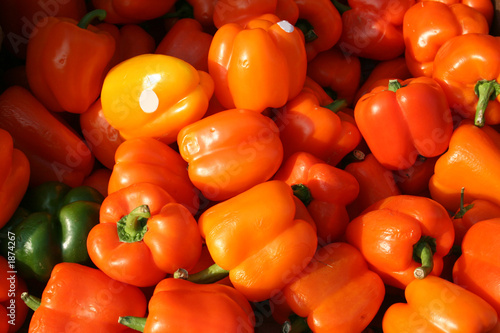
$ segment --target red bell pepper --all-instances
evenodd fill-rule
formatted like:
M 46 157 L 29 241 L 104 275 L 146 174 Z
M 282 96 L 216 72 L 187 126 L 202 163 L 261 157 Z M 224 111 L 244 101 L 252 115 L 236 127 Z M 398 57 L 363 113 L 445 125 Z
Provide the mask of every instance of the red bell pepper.
M 105 15 L 105 12 L 96 10 L 89 13 L 79 22 L 69 18 L 49 17 L 47 22 L 41 22 L 37 27 L 37 33 L 29 40 L 26 61 L 26 69 L 29 85 L 34 95 L 51 111 L 67 111 L 73 113 L 82 113 L 88 109 L 92 103 L 96 101 L 100 93 L 105 73 L 115 51 L 115 40 L 108 32 L 100 30 L 89 24 L 96 17 Z
M 100 223 L 92 228 L 87 239 L 87 246 L 90 258 L 96 266 L 109 276 L 119 281 L 142 287 L 153 286 L 169 274 L 173 274 L 179 268 L 189 269 L 194 266 L 200 257 L 202 242 L 197 223 L 192 214 L 183 206 L 175 201 L 167 192 L 157 185 L 146 183 L 137 183 L 110 194 L 102 202 L 100 213 Z
M 30 185 L 35 186 L 47 181 L 61 181 L 73 187 L 81 185 L 84 178 L 90 174 L 94 165 L 94 157 L 86 144 L 76 132 L 52 114 L 26 89 L 18 86 L 11 86 L 0 95 L 0 127 L 8 131 L 13 136 L 14 147 L 22 151 L 28 159 L 30 164 Z
M 186 0 L 188 4 L 192 7 L 193 14 L 193 18 L 200 23 L 204 31 L 208 32 L 212 32 L 216 30 L 213 19 L 215 5 L 218 0 Z
M 26 320 L 29 309 L 21 298 L 22 293 L 28 291 L 26 283 L 23 279 L 18 276 L 16 268 L 15 256 L 7 257 L 0 256 L 0 325 L 0 332 L 13 333 L 19 331 Z M 15 247 L 15 237 L 13 234 L 11 238 L 3 239 L 2 242 L 8 243 L 9 248 L 11 247 Z
M 125 0 L 92 0 L 93 7 L 97 9 L 103 9 L 108 13 L 105 19 L 106 22 L 117 24 L 139 23 L 141 22 L 158 18 L 167 13 L 175 4 L 175 0 L 164 0 L 160 1 L 154 0 L 137 0 L 133 1 Z
M 428 158 L 422 156 L 418 156 L 414 164 L 410 167 L 406 169 L 393 171 L 394 179 L 402 194 L 418 195 L 430 197 L 430 194 L 428 186 L 430 178 L 434 175 L 434 167 L 439 157 L 439 156 Z
M 444 153 L 448 146 L 453 130 L 451 111 L 445 94 L 438 83 L 431 78 L 421 77 L 406 80 L 402 82 L 398 80 L 391 80 L 388 87 L 377 87 L 357 101 L 354 111 L 355 120 L 361 133 L 372 153 L 385 168 L 396 170 L 410 168 L 415 162 L 419 154 L 425 157 L 434 157 Z
M 370 269 L 378 273 L 386 284 L 394 287 L 403 289 L 416 278 L 425 278 L 428 274 L 440 276 L 443 268 L 443 257 L 449 253 L 454 241 L 454 230 L 452 221 L 446 209 L 434 200 L 424 197 L 405 195 L 399 195 L 386 198 L 372 205 L 351 221 L 347 227 L 345 237 L 348 242 L 359 249 L 369 264 Z
M 260 17 L 255 17 L 245 25 L 234 23 L 228 23 L 220 27 L 215 34 L 210 47 L 208 57 L 208 67 L 215 84 L 215 96 L 226 109 L 236 108 L 253 110 L 261 113 L 265 108 L 281 107 L 289 100 L 298 95 L 304 84 L 306 73 L 307 61 L 303 35 L 290 23 L 282 20 L 273 14 L 266 14 Z
M 214 24 L 217 29 L 221 28 L 224 24 L 231 23 L 236 23 L 244 26 L 251 20 L 257 17 L 267 14 L 275 14 L 278 0 L 260 0 L 242 1 L 220 0 L 216 0 L 213 12 L 213 20 Z

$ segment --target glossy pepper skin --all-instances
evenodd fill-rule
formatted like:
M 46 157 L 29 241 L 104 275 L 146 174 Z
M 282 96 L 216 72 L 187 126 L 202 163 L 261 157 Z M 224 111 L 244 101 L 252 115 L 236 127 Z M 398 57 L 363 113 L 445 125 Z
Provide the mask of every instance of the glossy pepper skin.
M 214 5 L 213 14 L 213 22 L 216 28 L 219 28 L 228 23 L 236 23 L 244 25 L 254 18 L 270 13 L 274 14 L 278 4 L 278 0 L 263 0 L 241 1 L 220 0 L 216 0 Z
M 72 330 L 84 332 L 115 333 L 134 332 L 118 323 L 119 317 L 125 315 L 144 316 L 147 308 L 147 301 L 143 292 L 138 288 L 112 279 L 101 271 L 97 269 L 73 263 L 60 263 L 54 267 L 49 280 L 43 291 L 40 300 L 29 294 L 23 294 L 23 298 L 34 311 L 29 327 L 29 333 L 62 332 L 70 327 Z
M 92 0 L 92 4 L 94 8 L 105 10 L 108 13 L 105 19 L 106 22 L 117 24 L 139 23 L 145 21 L 155 19 L 167 13 L 174 5 L 175 1 L 171 0 L 158 1 L 152 0 L 138 0 L 134 1 L 118 0 Z
M 470 7 L 474 9 L 480 13 L 485 17 L 487 21 L 489 26 L 491 26 L 493 20 L 495 8 L 494 7 L 494 2 L 487 0 L 430 0 L 433 1 L 440 2 L 449 5 L 460 3 Z M 417 3 L 425 1 L 429 0 L 417 0 Z
M 434 59 L 434 66 L 433 77 L 442 87 L 447 97 L 449 104 L 456 116 L 468 119 L 474 119 L 476 125 L 481 126 L 485 124 L 500 124 L 500 101 L 497 90 L 499 85 L 498 80 L 500 73 L 497 63 L 500 50 L 500 37 L 484 34 L 467 34 L 457 36 L 449 40 L 441 46 Z
M 2 163 L 0 167 L 0 204 L 2 208 L 2 212 L 0 215 L 0 229 L 4 226 L 12 216 L 20 203 L 28 187 L 30 174 L 30 166 L 29 161 L 24 153 L 18 149 L 14 148 L 13 143 L 13 139 L 9 132 L 0 128 L 0 159 Z
M 202 239 L 196 221 L 191 213 L 185 207 L 178 203 L 162 188 L 157 185 L 149 183 L 136 183 L 108 195 L 103 201 L 99 216 L 100 223 L 94 226 L 90 231 L 86 242 L 90 258 L 95 265 L 109 276 L 119 281 L 142 287 L 153 286 L 169 274 L 173 274 L 179 268 L 189 269 L 195 265 L 201 254 Z
M 422 280 L 413 280 L 405 289 L 405 297 L 408 303 L 395 303 L 387 309 L 383 317 L 383 331 L 388 333 L 405 332 L 462 332 L 473 332 L 482 333 L 491 332 L 497 321 L 497 315 L 493 308 L 482 298 L 458 285 L 437 276 L 430 276 Z
M 205 72 L 199 71 L 185 61 L 178 58 L 161 54 L 142 54 L 123 61 L 108 72 L 104 80 L 101 95 L 101 101 L 104 115 L 110 125 L 118 130 L 124 139 L 128 139 L 140 137 L 153 137 L 167 144 L 175 142 L 179 130 L 190 123 L 202 118 L 207 110 L 209 101 L 213 93 L 213 79 Z
M 323 244 L 327 244 L 341 239 L 350 220 L 345 206 L 352 202 L 359 195 L 359 185 L 355 177 L 343 170 L 328 164 L 311 154 L 304 152 L 298 152 L 287 158 L 272 179 L 284 181 L 293 188 L 294 193 L 306 206 L 311 216 L 315 222 L 319 241 Z
M 355 55 L 360 57 L 382 61 L 395 58 L 403 54 L 405 48 L 402 30 L 403 20 L 406 11 L 415 4 L 415 0 L 408 0 L 398 1 L 396 5 L 390 0 L 379 0 L 375 1 L 359 0 L 349 0 L 347 8 L 339 9 L 342 13 L 342 34 L 338 43 L 339 47 L 346 53 Z
M 30 186 L 36 186 L 47 181 L 61 181 L 73 187 L 81 185 L 84 178 L 89 175 L 94 165 L 94 157 L 88 147 L 79 135 L 74 132 L 71 128 L 52 114 L 26 89 L 19 86 L 11 86 L 0 95 L 0 127 L 9 132 L 14 140 L 14 147 L 22 151 L 28 159 L 30 164 Z
M 444 93 L 439 84 L 431 78 L 419 77 L 403 81 L 395 80 L 391 81 L 387 87 L 380 86 L 375 88 L 369 93 L 363 96 L 357 103 L 354 110 L 354 116 L 359 129 L 368 146 L 373 154 L 385 168 L 396 170 L 405 169 L 414 164 L 418 155 L 433 157 L 444 153 L 448 146 L 453 130 L 451 111 Z
M 307 62 L 303 36 L 292 24 L 279 18 L 272 13 L 253 18 L 245 25 L 234 23 L 227 23 L 220 27 L 214 35 L 208 56 L 208 67 L 215 84 L 215 96 L 226 109 L 238 108 L 252 110 L 260 112 L 269 107 L 280 107 L 299 93 L 303 86 L 306 74 Z
M 301 201 L 294 196 L 291 187 L 283 181 L 271 180 L 257 185 L 238 195 L 215 205 L 205 210 L 198 220 L 202 237 L 204 238 L 214 262 L 223 269 L 228 270 L 231 283 L 251 301 L 261 301 L 269 298 L 273 293 L 282 288 L 297 274 L 306 267 L 308 263 L 315 253 L 318 242 L 314 222 Z
M 487 125 L 481 128 L 474 125 L 471 120 L 465 120 L 454 130 L 448 149 L 436 162 L 434 174 L 429 181 L 429 190 L 432 198 L 440 203 L 451 212 L 456 212 L 460 206 L 462 188 L 464 188 L 464 202 L 470 202 L 476 199 L 482 199 L 489 200 L 496 204 L 500 204 L 498 193 L 500 189 L 500 178 L 497 171 L 500 160 L 500 134 L 491 127 Z
M 0 230 L 3 237 L 14 234 L 16 245 L 14 251 L 9 250 L 7 244 L 2 244 L 2 253 L 13 252 L 20 276 L 28 280 L 47 282 L 54 266 L 61 262 L 73 262 L 87 265 L 91 264 L 85 245 L 89 231 L 99 222 L 99 211 L 103 196 L 96 190 L 90 187 L 82 186 L 71 188 L 66 184 L 58 182 L 46 182 L 27 191 L 22 203 L 10 221 Z
M 296 277 L 282 291 L 288 305 L 294 313 L 302 317 L 306 317 L 309 328 L 314 332 L 360 332 L 364 330 L 375 316 L 381 305 L 385 292 L 385 287 L 381 278 L 375 273 L 369 270 L 366 262 L 361 253 L 353 246 L 344 242 L 335 242 L 319 248 L 309 265 Z
M 331 49 L 340 39 L 342 31 L 342 21 L 340 13 L 330 0 L 295 0 L 299 11 L 299 16 L 296 25 L 303 32 L 305 39 L 305 45 L 308 63 L 321 52 Z
M 88 24 L 87 17 L 79 22 L 72 19 L 49 17 L 47 22 L 40 23 L 37 27 L 37 33 L 29 40 L 26 59 L 26 71 L 30 89 L 40 102 L 51 111 L 65 111 L 78 114 L 84 112 L 99 96 L 106 69 L 115 51 L 115 39 L 107 32 L 99 30 L 93 26 Z M 94 15 L 95 11 L 88 14 Z
M 345 237 L 348 242 L 359 249 L 367 261 L 370 268 L 381 276 L 385 283 L 397 288 L 403 289 L 416 278 L 424 278 L 428 275 L 439 275 L 443 267 L 443 258 L 451 249 L 454 239 L 454 228 L 448 212 L 437 202 L 429 198 L 409 195 L 399 195 L 383 199 L 367 208 L 363 213 L 351 221 L 346 230 Z
M 14 255 L 10 255 L 5 257 L 0 256 L 0 316 L 1 314 L 0 328 L 2 332 L 11 333 L 19 331 L 26 319 L 29 309 L 21 298 L 21 294 L 28 290 L 24 279 L 20 278 L 16 272 L 16 267 Z M 14 235 L 9 235 L 9 237 L 3 241 L 7 242 L 11 242 L 10 246 L 15 247 Z
M 222 201 L 245 191 L 258 184 L 270 179 L 279 168 L 283 159 L 283 147 L 277 126 L 270 118 L 252 110 L 238 109 L 231 109 L 222 111 L 188 125 L 180 131 L 178 138 L 179 153 L 188 165 L 189 180 L 201 191 L 205 198 L 214 201 Z
M 176 202 L 183 204 L 194 215 L 198 210 L 200 206 L 200 201 L 199 192 L 190 180 L 188 172 L 188 165 L 179 153 L 169 146 L 153 138 L 136 138 L 124 141 L 118 147 L 115 153 L 115 161 L 109 181 L 108 186 L 108 194 L 112 193 L 136 183 L 148 182 L 160 186 L 172 196 Z
M 177 332 L 205 332 L 209 333 L 226 332 L 241 332 L 250 333 L 254 332 L 255 318 L 253 310 L 250 304 L 241 293 L 229 286 L 218 284 L 198 284 L 178 278 L 166 278 L 157 284 L 148 305 L 149 312 L 147 318 L 127 317 L 120 318 L 120 323 L 146 333 Z
M 436 54 L 440 46 L 453 37 L 470 33 L 489 34 L 489 26 L 487 21 L 483 14 L 465 4 L 461 3 L 447 4 L 443 2 L 435 1 L 422 1 L 409 8 L 404 16 L 403 25 L 403 33 L 405 44 L 405 56 L 406 62 L 410 71 L 414 77 L 423 76 L 431 77 L 433 70 L 433 62 Z

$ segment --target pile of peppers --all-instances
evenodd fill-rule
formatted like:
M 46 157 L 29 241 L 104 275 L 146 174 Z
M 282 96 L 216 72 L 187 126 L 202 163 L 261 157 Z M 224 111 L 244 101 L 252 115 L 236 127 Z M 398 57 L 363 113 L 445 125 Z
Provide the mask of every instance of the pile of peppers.
M 500 333 L 500 48 L 499 1 L 417 0 L 71 0 L 1 0 L 0 11 L 0 333 L 113 333 L 220 332 L 473 333 Z

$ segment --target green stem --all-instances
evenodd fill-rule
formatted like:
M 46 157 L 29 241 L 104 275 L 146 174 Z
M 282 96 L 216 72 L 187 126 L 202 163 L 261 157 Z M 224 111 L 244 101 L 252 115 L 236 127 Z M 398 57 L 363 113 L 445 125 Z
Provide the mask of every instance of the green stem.
M 422 265 L 414 270 L 414 274 L 415 278 L 419 279 L 423 279 L 432 272 L 433 268 L 433 255 L 435 251 L 436 246 L 434 238 L 426 236 L 422 236 L 420 240 L 414 246 L 413 256 L 415 261 L 420 262 Z
M 335 113 L 337 113 L 348 106 L 347 101 L 344 99 L 339 99 L 327 105 L 323 106 L 323 107 L 328 109 L 334 112 Z
M 331 1 L 341 15 L 348 10 L 352 9 L 351 8 L 351 7 L 336 0 L 331 0 Z
M 478 97 L 478 102 L 476 108 L 476 112 L 474 121 L 475 125 L 479 127 L 484 127 L 485 123 L 484 115 L 489 101 L 496 99 L 500 92 L 500 84 L 495 81 L 497 80 L 479 80 L 476 84 L 474 89 L 475 93 Z
M 306 185 L 302 184 L 295 184 L 291 186 L 294 195 L 302 201 L 306 207 L 309 205 L 313 198 L 309 189 Z
M 95 9 L 84 15 L 77 25 L 79 27 L 83 29 L 87 29 L 91 22 L 96 18 L 102 21 L 106 18 L 107 12 L 103 9 Z
M 388 90 L 394 92 L 402 87 L 402 86 L 397 79 L 391 79 L 390 81 L 389 79 Z
M 298 28 L 302 31 L 305 39 L 306 44 L 307 43 L 312 42 L 318 38 L 317 34 L 315 33 L 313 25 L 308 21 L 304 19 L 298 19 L 295 25 Z
M 146 318 L 129 316 L 124 316 L 126 317 L 119 317 L 118 322 L 119 323 L 132 329 L 136 330 L 140 332 L 144 332 L 144 328 L 146 323 Z
M 24 292 L 21 294 L 21 298 L 25 303 L 31 310 L 36 311 L 39 307 L 41 303 L 41 301 L 38 297 L 28 294 L 28 292 Z
M 305 333 L 312 332 L 307 323 L 307 322 L 306 318 L 301 317 L 295 314 L 292 314 L 287 321 L 283 324 L 281 333 Z
M 459 211 L 455 214 L 453 218 L 455 219 L 459 219 L 463 217 L 467 211 L 471 209 L 474 205 L 475 204 L 470 204 L 464 207 L 464 187 L 461 188 L 460 206 Z
M 144 236 L 147 231 L 147 219 L 151 216 L 149 208 L 147 205 L 141 205 L 131 211 L 128 215 L 124 216 L 121 220 L 117 222 L 117 230 L 120 241 L 129 243 L 138 241 L 142 240 Z
M 185 269 L 178 269 L 174 274 L 174 278 L 180 278 L 194 283 L 201 284 L 208 284 L 216 282 L 221 280 L 229 275 L 229 271 L 222 268 L 216 264 L 214 264 L 199 272 L 193 274 L 189 274 Z

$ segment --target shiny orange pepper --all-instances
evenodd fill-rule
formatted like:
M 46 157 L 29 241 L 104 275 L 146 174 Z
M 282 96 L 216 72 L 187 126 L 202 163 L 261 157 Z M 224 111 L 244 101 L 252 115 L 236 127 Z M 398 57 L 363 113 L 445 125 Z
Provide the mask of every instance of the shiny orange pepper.
M 269 107 L 281 107 L 289 100 L 298 95 L 303 86 L 305 80 L 307 63 L 303 35 L 290 23 L 279 18 L 273 14 L 267 14 L 254 18 L 245 25 L 234 23 L 227 23 L 220 27 L 215 34 L 208 55 L 208 64 L 209 72 L 215 83 L 215 94 L 222 105 L 228 109 L 235 108 L 247 109 L 260 112 Z
M 26 60 L 26 72 L 31 92 L 51 111 L 67 111 L 73 113 L 82 113 L 88 109 L 92 103 L 96 101 L 100 93 L 105 73 L 116 49 L 114 38 L 106 31 L 100 30 L 88 23 L 94 18 L 105 16 L 106 12 L 95 10 L 86 15 L 78 22 L 69 18 L 49 17 L 46 22 L 40 22 L 37 28 L 37 33 L 32 36 L 28 44 Z
M 28 158 L 21 150 L 14 148 L 14 144 L 13 139 L 9 132 L 0 127 L 0 159 L 2 162 L 0 166 L 0 204 L 2 208 L 2 212 L 0 215 L 0 229 L 6 224 L 12 216 L 20 203 L 29 185 L 30 173 L 30 166 Z
M 315 253 L 318 242 L 314 222 L 302 202 L 294 196 L 291 187 L 283 181 L 271 180 L 257 185 L 242 193 L 222 202 L 218 203 L 204 211 L 198 221 L 203 238 L 215 263 L 222 269 L 228 271 L 231 283 L 251 301 L 262 301 L 269 298 L 288 283 L 296 275 L 306 267 Z
M 434 59 L 434 65 L 433 77 L 442 87 L 447 97 L 450 106 L 455 115 L 463 118 L 475 120 L 476 125 L 481 126 L 485 124 L 500 124 L 500 85 L 499 81 L 500 69 L 491 65 L 496 63 L 500 49 L 500 37 L 487 34 L 467 34 L 457 36 L 444 43 L 439 49 Z
M 497 171 L 500 164 L 500 133 L 487 125 L 482 128 L 475 126 L 470 119 L 461 123 L 454 131 L 447 152 L 442 155 L 435 164 L 435 171 L 429 182 L 429 189 L 432 198 L 440 203 L 451 212 L 455 212 L 460 208 L 461 191 L 465 187 L 464 202 L 471 202 L 476 199 L 488 200 L 500 205 L 500 199 L 498 195 L 500 188 L 500 176 Z
M 451 5 L 459 3 L 470 7 L 481 13 L 485 17 L 487 21 L 489 26 L 491 26 L 494 17 L 495 9 L 494 2 L 489 0 L 417 0 L 417 2 L 430 1 L 435 1 L 443 3 L 447 5 Z
M 200 190 L 206 199 L 217 201 L 225 200 L 271 178 L 281 165 L 283 158 L 283 147 L 277 126 L 270 118 L 254 111 L 241 109 L 232 109 L 219 112 L 204 118 L 185 127 L 180 131 L 178 138 L 178 145 L 180 154 L 187 163 L 189 178 L 196 188 Z
M 297 152 L 287 159 L 273 177 L 273 179 L 284 181 L 292 187 L 294 194 L 304 203 L 315 222 L 319 241 L 322 244 L 327 244 L 341 239 L 350 220 L 345 206 L 349 204 L 359 195 L 359 185 L 355 177 L 343 170 L 328 164 L 311 154 L 304 152 Z
M 435 201 L 425 197 L 406 195 L 398 195 L 383 199 L 372 205 L 351 221 L 347 227 L 345 237 L 348 242 L 359 249 L 369 264 L 370 269 L 378 273 L 386 284 L 394 287 L 403 289 L 416 278 L 422 279 L 429 275 L 440 275 L 443 268 L 443 257 L 449 253 L 454 241 L 454 230 L 451 218 L 445 208 Z
M 203 117 L 208 107 L 208 103 L 213 93 L 213 81 L 209 74 L 203 71 L 196 70 L 193 66 L 181 59 L 163 54 L 142 54 L 129 59 L 122 62 L 110 70 L 105 77 L 101 94 L 101 100 L 104 116 L 112 127 L 116 128 L 125 139 L 141 137 L 151 137 L 156 138 L 167 144 L 175 142 L 178 133 L 181 128 Z
M 109 276 L 119 281 L 142 287 L 153 286 L 169 274 L 173 274 L 179 268 L 189 269 L 196 264 L 201 254 L 202 240 L 196 221 L 191 213 L 185 207 L 178 203 L 163 189 L 157 185 L 149 183 L 137 183 L 107 195 L 102 203 L 99 218 L 100 222 L 90 230 L 87 240 L 87 246 L 90 258 L 96 266 Z
M 385 293 L 385 287 L 381 278 L 375 273 L 368 269 L 368 265 L 360 252 L 352 245 L 342 242 L 335 242 L 319 248 L 309 265 L 282 290 L 287 303 L 295 314 L 302 317 L 306 317 L 309 328 L 314 332 L 361 332 L 368 326 L 377 313 L 382 303 Z M 293 332 L 294 324 L 292 320 L 291 327 Z
M 149 138 L 138 138 L 124 141 L 117 149 L 115 155 L 115 161 L 109 181 L 108 188 L 108 193 L 110 194 L 133 184 L 145 182 L 152 183 L 161 187 L 169 193 L 177 202 L 183 204 L 193 215 L 197 212 L 200 206 L 199 193 L 190 181 L 187 169 L 188 165 L 177 152 L 169 146 L 155 139 Z
M 500 248 L 498 240 L 498 235 L 500 231 L 500 218 L 493 218 L 478 222 L 471 227 L 465 235 L 462 244 L 462 255 L 458 258 L 453 267 L 453 282 L 462 287 L 476 294 L 490 304 L 500 317 Z M 500 328 L 497 324 L 497 329 Z
M 166 278 L 157 284 L 148 305 L 149 312 L 147 318 L 140 318 L 132 316 L 124 316 L 119 319 L 120 323 L 141 332 L 148 333 L 177 332 L 202 332 L 211 333 L 230 332 L 253 333 L 256 320 L 251 304 L 247 301 L 243 295 L 233 288 L 225 285 L 215 284 L 198 284 L 176 278 Z
M 471 332 L 484 333 L 491 332 L 497 321 L 497 315 L 493 308 L 484 299 L 456 284 L 436 276 L 430 276 L 422 280 L 414 280 L 405 288 L 405 297 L 408 303 L 396 303 L 391 305 L 383 315 L 383 331 L 387 333 L 416 332 L 436 333 L 441 332 Z
M 194 19 L 190 18 L 182 18 L 175 23 L 170 29 L 160 42 L 156 48 L 155 53 L 159 54 L 163 54 L 179 58 L 187 62 L 198 70 L 208 72 L 208 53 L 213 37 L 212 35 L 204 31 L 201 23 Z
M 489 34 L 489 26 L 487 21 L 483 14 L 468 6 L 462 3 L 447 4 L 437 1 L 422 1 L 409 8 L 404 16 L 403 25 L 403 33 L 405 44 L 405 58 L 409 69 L 413 76 L 432 76 L 434 58 L 440 46 L 453 37 L 470 33 Z
M 94 8 L 105 10 L 108 14 L 105 19 L 106 22 L 117 24 L 139 23 L 141 22 L 158 18 L 167 13 L 175 4 L 175 0 L 164 0 L 160 1 L 154 0 L 137 0 L 133 1 L 127 0 L 92 0 L 92 4 Z
M 364 95 L 356 104 L 354 111 L 356 123 L 371 152 L 385 168 L 396 170 L 409 168 L 415 163 L 417 156 L 432 157 L 442 154 L 447 148 L 453 129 L 451 111 L 445 94 L 438 83 L 434 79 L 426 77 L 418 77 L 403 81 L 397 80 L 391 80 L 388 86 L 380 86 L 375 88 L 369 93 Z
M 29 160 L 30 166 L 30 186 L 35 186 L 47 181 L 61 181 L 73 187 L 81 185 L 85 177 L 89 175 L 93 168 L 95 159 L 89 148 L 80 136 L 64 122 L 51 113 L 27 90 L 19 86 L 11 86 L 0 95 L 0 127 L 8 131 L 13 138 L 15 147 L 23 152 Z

